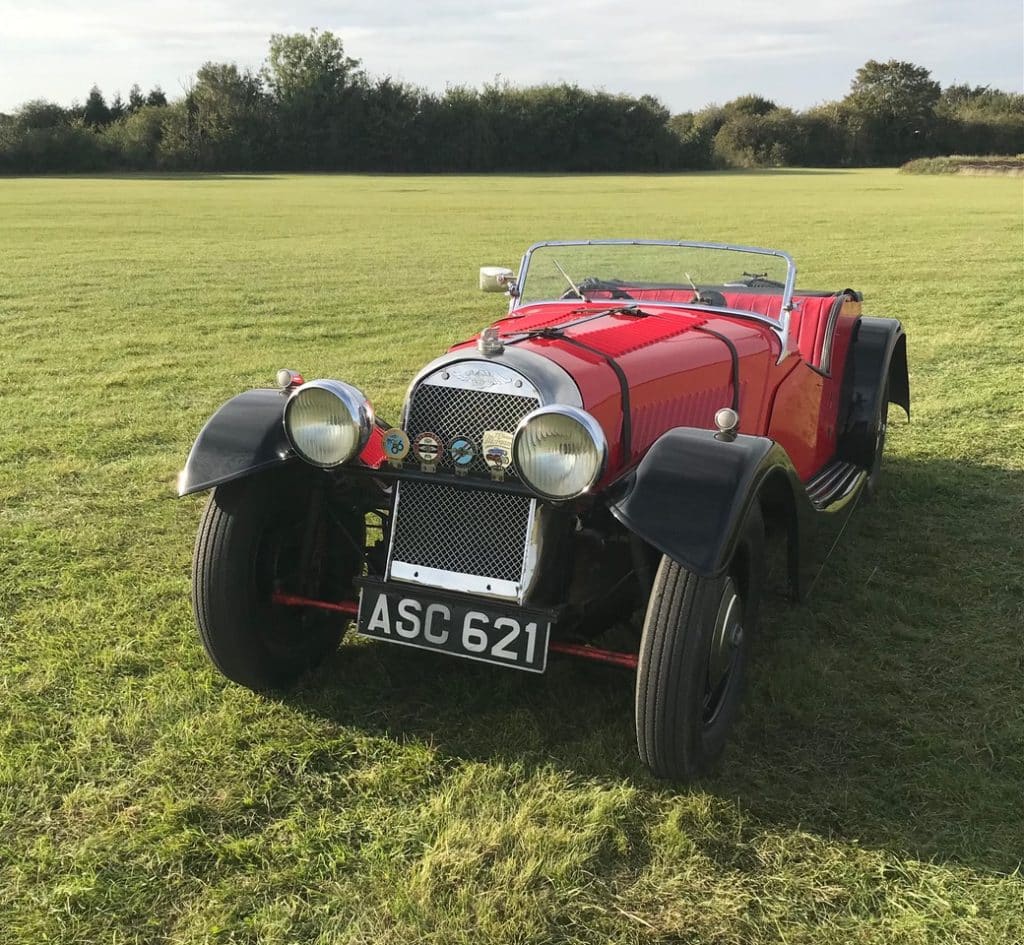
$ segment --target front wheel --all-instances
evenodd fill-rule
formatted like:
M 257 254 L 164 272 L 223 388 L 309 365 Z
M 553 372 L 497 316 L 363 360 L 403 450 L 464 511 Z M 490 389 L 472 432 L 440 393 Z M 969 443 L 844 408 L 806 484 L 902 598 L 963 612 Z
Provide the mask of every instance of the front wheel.
M 361 564 L 358 551 L 364 540 L 359 515 L 351 510 L 341 517 L 351 534 L 340 536 L 337 510 L 330 507 L 329 483 L 310 468 L 291 465 L 215 487 L 205 508 L 194 551 L 192 571 L 192 602 L 199 637 L 211 661 L 228 678 L 256 691 L 288 688 L 337 648 L 346 623 L 339 615 L 275 604 L 271 597 L 276 589 L 310 597 L 330 597 L 348 589 Z
M 724 574 L 712 579 L 700 577 L 664 555 L 652 588 L 643 630 L 636 681 L 636 732 L 639 755 L 655 776 L 685 781 L 705 773 L 721 754 L 738 711 L 751 638 L 756 626 L 764 569 L 764 525 L 756 502 L 745 519 L 738 545 Z

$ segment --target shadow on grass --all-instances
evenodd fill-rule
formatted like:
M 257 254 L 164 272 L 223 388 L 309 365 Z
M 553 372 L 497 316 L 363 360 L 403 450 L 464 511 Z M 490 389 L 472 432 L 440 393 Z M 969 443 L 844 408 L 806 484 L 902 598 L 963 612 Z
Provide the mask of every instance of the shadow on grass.
M 258 171 L 106 171 L 69 173 L 45 172 L 39 174 L 13 173 L 0 175 L 2 180 L 105 180 L 188 181 L 275 180 L 287 177 L 325 177 L 398 178 L 412 177 L 431 178 L 490 178 L 561 179 L 585 177 L 649 177 L 653 179 L 678 176 L 729 177 L 827 176 L 851 173 L 850 169 L 789 167 L 785 168 L 763 168 L 708 170 L 671 170 L 652 172 L 609 171 L 557 172 L 500 170 L 485 172 L 378 171 L 324 171 L 302 170 Z
M 202 181 L 211 182 L 241 180 L 279 180 L 288 172 L 143 172 L 126 172 L 101 172 L 21 174 L 0 174 L 0 179 L 9 180 L 41 181 L 48 180 L 85 180 L 106 181 L 113 180 L 164 181 L 168 182 L 191 181 Z
M 774 601 L 765 615 L 745 710 L 719 771 L 696 788 L 676 788 L 651 779 L 635 758 L 631 673 L 554 659 L 543 677 L 503 671 L 400 647 L 348 644 L 291 703 L 305 711 L 391 737 L 426 741 L 448 757 L 495 760 L 521 765 L 528 771 L 548 766 L 600 781 L 629 781 L 655 799 L 701 789 L 736 805 L 744 823 L 758 830 L 800 830 L 924 859 L 958 862 L 997 873 L 1018 867 L 1024 843 L 1020 785 L 1024 783 L 1021 616 L 1024 587 L 1021 529 L 1009 522 L 1024 490 L 1023 473 L 940 461 L 888 461 L 885 484 L 877 503 L 862 510 L 823 574 L 809 603 L 796 607 Z

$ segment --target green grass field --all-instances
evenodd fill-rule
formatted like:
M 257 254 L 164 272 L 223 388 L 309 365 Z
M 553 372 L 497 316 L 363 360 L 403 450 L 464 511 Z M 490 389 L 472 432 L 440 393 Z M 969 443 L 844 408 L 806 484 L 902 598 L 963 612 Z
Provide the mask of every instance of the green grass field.
M 1019 179 L 898 176 L 895 171 L 784 172 L 660 177 L 218 177 L 0 180 L 0 868 L 0 939 L 2 943 L 633 943 L 1019 943 L 1024 941 L 1024 304 L 1022 189 Z M 203 658 L 189 609 L 189 557 L 202 499 L 174 500 L 174 481 L 194 435 L 218 404 L 243 388 L 268 385 L 279 366 L 348 379 L 369 392 L 382 416 L 395 418 L 410 375 L 427 359 L 500 314 L 503 299 L 475 292 L 479 264 L 514 264 L 528 242 L 574 235 L 712 239 L 778 246 L 797 257 L 803 286 L 864 290 L 868 313 L 901 317 L 909 336 L 914 423 L 893 422 L 881 497 L 851 528 L 805 607 L 775 602 L 765 622 L 744 714 L 718 776 L 685 790 L 651 780 L 634 756 L 631 677 L 621 672 L 557 661 L 542 678 L 351 640 L 300 693 L 274 701 L 226 683 Z

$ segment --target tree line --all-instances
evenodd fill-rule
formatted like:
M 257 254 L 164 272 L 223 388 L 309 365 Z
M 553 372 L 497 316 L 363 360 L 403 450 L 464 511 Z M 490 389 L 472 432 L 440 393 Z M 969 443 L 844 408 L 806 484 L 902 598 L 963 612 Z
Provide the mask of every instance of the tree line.
M 981 86 L 953 85 L 942 88 L 926 68 L 902 61 L 868 62 L 857 71 L 846 97 L 798 112 L 755 94 L 674 116 L 657 98 L 592 91 L 567 83 L 526 87 L 495 83 L 479 89 L 457 86 L 439 95 L 389 77 L 374 77 L 345 52 L 341 39 L 327 30 L 271 37 L 267 60 L 260 70 L 239 69 L 236 64 L 207 62 L 173 102 L 158 86 L 146 93 L 135 83 L 125 102 L 118 93 L 109 103 L 95 86 L 84 103 L 66 108 L 43 99 L 27 102 L 10 115 L 0 114 L 0 173 L 40 173 L 133 170 L 243 170 L 465 172 L 518 171 L 555 172 L 663 171 L 764 166 L 887 166 L 922 157 L 949 154 L 1016 154 L 1024 151 L 1024 96 Z

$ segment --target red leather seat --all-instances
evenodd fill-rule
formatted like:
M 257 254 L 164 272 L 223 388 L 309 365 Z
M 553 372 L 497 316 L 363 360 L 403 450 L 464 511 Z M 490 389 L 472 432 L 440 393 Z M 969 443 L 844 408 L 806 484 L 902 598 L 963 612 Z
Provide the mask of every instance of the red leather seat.
M 833 305 L 842 305 L 842 295 L 834 293 L 817 296 L 795 296 L 790 321 L 790 336 L 802 357 L 811 365 L 819 367 Z M 742 311 L 747 311 L 775 320 L 781 315 L 782 294 L 755 292 L 724 288 L 721 293 L 725 300 L 727 307 Z M 625 286 L 631 298 L 638 301 L 660 301 L 682 303 L 692 302 L 694 292 L 688 288 L 645 288 Z M 605 293 L 599 292 L 591 295 L 592 299 L 605 297 Z

